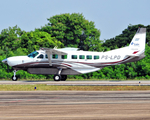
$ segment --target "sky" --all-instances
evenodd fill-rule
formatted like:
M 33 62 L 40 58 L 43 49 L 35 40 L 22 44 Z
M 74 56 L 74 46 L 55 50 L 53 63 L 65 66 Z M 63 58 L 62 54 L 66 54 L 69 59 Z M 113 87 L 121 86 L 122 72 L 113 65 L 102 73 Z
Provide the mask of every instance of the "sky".
M 95 23 L 95 27 L 101 31 L 101 33 L 100 40 L 104 40 L 112 38 L 122 33 L 122 31 L 128 27 L 130 25 L 134 25 L 141 24 L 146 25 L 144 26 L 150 25 L 150 0 L 0 0 L 0 32 L 4 29 L 15 26 L 16 25 L 19 27 L 23 30 L 28 31 L 32 31 L 36 28 L 40 28 L 49 22 L 46 19 L 56 15 L 67 13 L 82 13 L 85 18 L 86 19 Z

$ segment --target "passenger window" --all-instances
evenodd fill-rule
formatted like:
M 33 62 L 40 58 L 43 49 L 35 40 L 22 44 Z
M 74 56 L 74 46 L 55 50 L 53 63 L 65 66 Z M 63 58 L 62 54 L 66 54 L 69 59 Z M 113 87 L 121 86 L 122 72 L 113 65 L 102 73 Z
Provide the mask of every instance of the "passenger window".
M 72 59 L 77 59 L 77 55 L 72 55 Z
M 54 59 L 58 59 L 58 55 L 57 54 L 53 54 L 52 57 Z
M 48 59 L 48 55 L 46 53 L 45 58 Z
M 87 54 L 86 59 L 92 59 L 92 55 L 88 55 Z
M 79 55 L 79 59 L 85 59 L 85 56 L 83 55 Z
M 43 59 L 45 57 L 43 56 L 45 55 L 41 54 L 36 58 Z
M 63 59 L 67 59 L 67 55 L 61 55 L 62 60 Z
M 94 60 L 99 59 L 99 56 L 95 55 L 94 56 Z

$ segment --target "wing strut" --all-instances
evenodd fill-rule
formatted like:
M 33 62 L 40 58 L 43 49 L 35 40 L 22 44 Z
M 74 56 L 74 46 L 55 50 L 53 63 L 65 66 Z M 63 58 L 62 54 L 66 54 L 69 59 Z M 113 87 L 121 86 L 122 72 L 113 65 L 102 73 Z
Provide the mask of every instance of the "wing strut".
M 49 66 L 52 66 L 52 63 L 50 55 L 52 55 L 52 50 L 47 50 L 46 53 L 48 57 L 49 62 Z
M 48 57 L 49 62 L 49 66 L 52 66 L 52 59 L 51 61 L 52 56 L 51 58 L 52 53 L 54 53 L 62 55 L 67 55 L 67 53 L 58 49 L 53 49 L 45 48 L 41 48 L 41 50 L 45 50 Z

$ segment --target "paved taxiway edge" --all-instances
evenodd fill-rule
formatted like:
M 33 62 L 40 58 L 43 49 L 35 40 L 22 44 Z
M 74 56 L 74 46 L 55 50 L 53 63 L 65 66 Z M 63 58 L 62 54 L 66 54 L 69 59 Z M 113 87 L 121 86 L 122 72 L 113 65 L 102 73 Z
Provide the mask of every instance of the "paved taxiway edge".
M 58 81 L 60 82 L 52 81 L 0 81 L 0 85 L 26 85 L 30 84 L 28 85 L 43 84 L 57 86 L 150 86 L 150 81 Z

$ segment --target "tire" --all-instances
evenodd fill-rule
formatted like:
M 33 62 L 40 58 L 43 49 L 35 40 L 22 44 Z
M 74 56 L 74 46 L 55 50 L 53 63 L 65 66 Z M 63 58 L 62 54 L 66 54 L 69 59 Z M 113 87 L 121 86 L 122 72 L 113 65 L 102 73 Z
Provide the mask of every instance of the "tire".
M 61 81 L 66 81 L 67 77 L 67 75 L 61 75 Z
M 60 81 L 61 80 L 61 76 L 59 75 L 54 75 L 53 79 L 55 80 L 53 81 Z
M 18 76 L 14 76 L 16 77 L 12 76 L 12 81 L 17 81 L 18 80 Z

